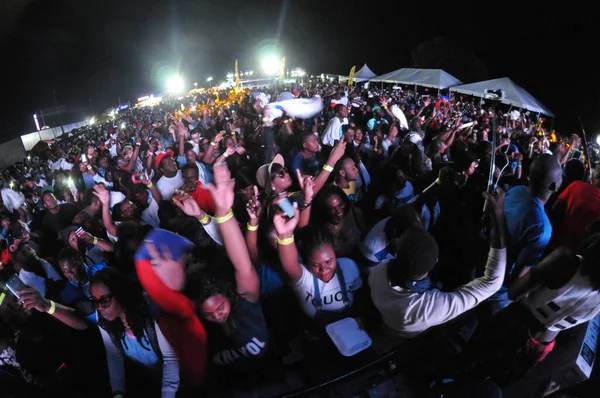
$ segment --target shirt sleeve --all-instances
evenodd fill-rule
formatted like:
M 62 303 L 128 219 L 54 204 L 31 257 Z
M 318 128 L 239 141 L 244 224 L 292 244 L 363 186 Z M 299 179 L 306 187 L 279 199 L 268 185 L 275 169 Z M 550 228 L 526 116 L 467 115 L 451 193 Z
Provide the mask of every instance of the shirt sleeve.
M 183 167 L 187 162 L 187 160 L 185 156 L 181 156 L 181 155 L 177 157 L 177 160 L 179 167 Z
M 103 328 L 99 327 L 101 335 L 105 348 L 110 381 L 112 392 L 125 392 L 125 378 L 124 359 L 119 349 L 115 346 L 107 332 Z
M 322 141 L 323 145 L 330 146 L 334 146 L 334 141 L 339 139 L 339 131 L 336 131 L 336 125 L 338 130 L 340 126 L 336 122 L 335 116 L 328 124 L 325 129 L 322 136 Z
M 161 398 L 175 398 L 179 385 L 180 380 L 179 373 L 179 361 L 174 349 L 168 342 L 160 329 L 159 325 L 155 323 L 155 328 L 159 347 L 161 351 L 163 359 L 162 386 L 162 391 Z
M 430 327 L 445 323 L 453 319 L 476 306 L 499 290 L 502 285 L 506 264 L 506 249 L 495 249 L 491 248 L 489 253 L 484 275 L 462 286 L 451 292 L 442 292 L 436 289 L 426 292 L 419 305 L 417 305 L 411 310 L 416 312 L 412 314 L 407 314 L 410 318 L 423 321 Z
M 536 265 L 541 258 L 549 241 L 550 234 L 545 234 L 543 229 L 540 225 L 535 225 L 528 230 L 525 238 L 527 243 L 524 246 L 519 253 L 517 260 L 518 264 L 531 267 Z
M 223 243 L 221 234 L 217 225 L 217 223 L 214 217 L 210 217 L 211 221 L 208 225 L 203 225 L 203 227 L 206 232 L 219 246 L 223 246 Z

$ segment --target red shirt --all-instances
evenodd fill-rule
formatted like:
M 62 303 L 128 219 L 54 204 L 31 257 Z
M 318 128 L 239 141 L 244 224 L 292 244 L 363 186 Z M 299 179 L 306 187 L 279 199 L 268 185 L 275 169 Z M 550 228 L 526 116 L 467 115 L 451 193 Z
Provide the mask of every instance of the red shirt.
M 213 216 L 215 212 L 215 206 L 214 201 L 210 192 L 203 188 L 203 184 L 199 181 L 198 181 L 195 192 L 190 192 L 189 194 L 196 202 L 201 209 L 205 212 Z
M 600 218 L 600 189 L 594 185 L 579 181 L 575 181 L 568 186 L 558 198 L 558 199 L 565 207 L 564 215 L 558 226 L 553 237 L 556 245 L 564 246 L 574 251 L 578 250 L 587 227 L 594 221 Z

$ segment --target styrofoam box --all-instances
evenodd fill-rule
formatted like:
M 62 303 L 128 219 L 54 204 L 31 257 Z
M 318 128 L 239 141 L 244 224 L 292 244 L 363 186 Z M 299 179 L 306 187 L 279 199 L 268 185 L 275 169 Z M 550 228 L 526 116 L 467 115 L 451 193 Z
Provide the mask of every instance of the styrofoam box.
M 338 350 L 343 356 L 350 357 L 360 352 L 372 345 L 371 337 L 363 330 L 359 328 L 357 321 L 353 318 L 346 318 L 330 324 L 326 326 L 326 331 L 334 343 Z

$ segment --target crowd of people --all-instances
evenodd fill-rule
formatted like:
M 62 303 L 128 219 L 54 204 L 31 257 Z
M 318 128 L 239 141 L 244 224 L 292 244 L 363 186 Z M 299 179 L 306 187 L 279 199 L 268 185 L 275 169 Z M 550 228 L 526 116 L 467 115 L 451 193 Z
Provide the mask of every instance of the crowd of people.
M 172 397 L 201 389 L 215 396 L 254 391 L 262 384 L 285 379 L 288 367 L 319 350 L 309 348 L 328 338 L 324 327 L 345 318 L 352 318 L 373 338 L 373 350 L 384 354 L 475 312 L 482 316 L 481 331 L 456 362 L 454 377 L 493 381 L 501 386 L 519 379 L 554 350 L 557 333 L 593 319 L 600 311 L 600 170 L 576 134 L 564 137 L 548 129 L 539 116 L 463 95 L 440 96 L 400 90 L 322 83 L 303 87 L 196 92 L 182 100 L 122 112 L 113 120 L 52 141 L 2 173 L 0 329 L 0 375 L 11 396 L 150 396 Z M 320 98 L 318 113 L 304 118 L 289 116 L 297 98 Z M 281 115 L 269 112 L 269 103 L 277 102 Z

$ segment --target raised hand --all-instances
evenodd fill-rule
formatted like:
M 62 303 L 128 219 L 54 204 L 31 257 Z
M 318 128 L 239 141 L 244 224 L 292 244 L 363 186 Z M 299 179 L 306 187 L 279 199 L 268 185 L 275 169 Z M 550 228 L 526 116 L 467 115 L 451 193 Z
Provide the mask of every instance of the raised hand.
M 294 203 L 294 217 L 290 219 L 282 212 L 275 214 L 273 221 L 278 237 L 283 239 L 291 237 L 298 224 L 299 220 L 299 211 L 296 203 Z
M 381 106 L 386 107 L 388 106 L 388 99 L 384 97 L 383 96 L 380 100 L 380 102 Z
M 262 202 L 258 198 L 258 190 L 257 186 L 253 186 L 254 194 L 247 204 L 246 207 L 247 212 L 251 220 L 258 220 L 262 214 L 263 208 Z
M 39 292 L 32 288 L 27 287 L 16 292 L 20 295 L 19 302 L 22 306 L 29 310 L 31 309 L 35 309 L 40 312 L 47 312 L 50 308 L 50 304 L 49 300 L 45 299 Z
M 310 203 L 314 195 L 314 180 L 312 176 L 308 175 L 302 176 L 300 170 L 296 169 L 297 176 L 301 189 L 304 194 L 304 203 Z
M 336 166 L 335 165 L 341 158 L 344 155 L 346 147 L 346 143 L 345 140 L 340 140 L 336 146 L 333 149 L 329 157 L 327 164 L 331 166 L 332 167 Z
M 196 201 L 192 198 L 185 192 L 176 190 L 175 195 L 172 199 L 176 206 L 177 206 L 187 215 L 194 218 L 201 219 L 205 216 L 205 212 L 200 208 Z
M 151 258 L 153 269 L 163 282 L 170 288 L 177 291 L 182 291 L 185 285 L 185 267 L 187 256 L 183 256 L 180 260 L 176 261 L 172 259 L 172 255 L 167 245 L 162 245 L 162 256 L 158 251 L 154 243 L 149 241 L 145 241 L 146 248 Z
M 488 204 L 487 209 L 496 222 L 500 223 L 504 223 L 504 200 L 506 195 L 504 191 L 499 187 L 496 189 L 496 193 L 492 194 L 483 191 L 483 195 L 486 200 Z
M 225 136 L 226 132 L 225 130 L 222 130 L 215 136 L 214 141 L 215 143 L 219 143 L 223 138 Z
M 108 205 L 110 202 L 110 193 L 103 185 L 99 184 L 94 186 L 94 195 L 99 199 L 103 206 L 104 205 Z
M 231 178 L 230 172 L 226 164 L 221 163 L 214 166 L 214 184 L 210 183 L 205 185 L 205 187 L 212 195 L 215 205 L 216 210 L 215 213 L 218 216 L 225 216 L 232 208 L 235 196 L 234 190 L 235 184 L 235 180 Z

